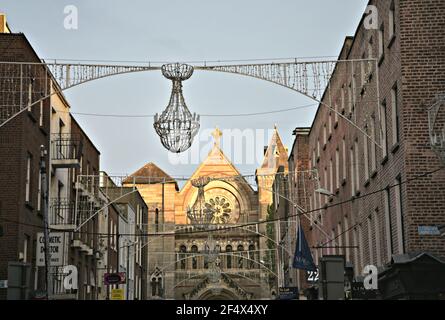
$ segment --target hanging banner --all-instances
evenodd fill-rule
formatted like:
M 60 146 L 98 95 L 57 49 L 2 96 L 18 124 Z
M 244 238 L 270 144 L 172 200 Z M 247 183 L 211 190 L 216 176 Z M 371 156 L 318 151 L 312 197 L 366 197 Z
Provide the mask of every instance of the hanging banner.
M 297 240 L 295 254 L 293 262 L 293 268 L 300 269 L 308 271 L 318 271 L 313 261 L 312 255 L 300 223 L 299 225 L 297 235 Z

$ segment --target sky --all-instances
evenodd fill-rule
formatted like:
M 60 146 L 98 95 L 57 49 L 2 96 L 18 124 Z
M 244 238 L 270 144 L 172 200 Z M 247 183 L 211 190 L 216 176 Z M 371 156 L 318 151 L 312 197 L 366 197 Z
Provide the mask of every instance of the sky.
M 296 57 L 337 57 L 346 36 L 353 35 L 367 4 L 368 0 L 289 0 L 277 1 L 255 0 L 219 0 L 158 1 L 136 0 L 57 0 L 1 0 L 0 11 L 6 13 L 8 22 L 13 31 L 24 33 L 41 58 L 52 59 L 133 61 L 193 61 L 269 59 Z M 192 77 L 183 83 L 183 92 L 187 105 L 192 112 L 209 115 L 263 112 L 302 106 L 301 109 L 267 115 L 235 117 L 207 116 L 201 118 L 201 129 L 191 150 L 180 158 L 175 157 L 163 148 L 153 128 L 153 119 L 149 117 L 114 117 L 73 115 L 101 153 L 101 169 L 112 175 L 130 174 L 148 162 L 153 162 L 173 177 L 190 176 L 207 153 L 212 144 L 210 132 L 217 126 L 223 131 L 222 147 L 242 174 L 253 174 L 259 165 L 272 130 L 276 124 L 285 145 L 291 148 L 294 138 L 292 131 L 297 127 L 311 126 L 317 107 L 311 100 L 291 90 L 260 80 L 237 75 L 200 71 L 195 71 Z M 163 77 L 160 71 L 115 76 L 90 82 L 65 91 L 73 113 L 87 113 L 117 115 L 147 115 L 161 112 L 168 104 L 172 83 Z M 73 4 L 78 10 L 78 28 L 68 30 L 64 27 L 65 7 Z M 235 145 L 226 137 L 236 137 L 240 132 L 255 138 Z

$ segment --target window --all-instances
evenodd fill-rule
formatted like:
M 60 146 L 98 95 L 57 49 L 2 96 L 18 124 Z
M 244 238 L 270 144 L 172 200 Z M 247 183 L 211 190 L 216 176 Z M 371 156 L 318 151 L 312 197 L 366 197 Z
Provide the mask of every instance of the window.
M 374 222 L 375 238 L 376 258 L 377 267 L 378 265 L 379 267 L 382 263 L 381 259 L 380 232 L 379 215 L 378 208 L 376 208 L 374 212 L 374 216 L 373 218 Z
M 361 227 L 361 225 L 360 225 L 354 229 L 353 236 L 354 246 L 358 246 L 358 250 L 354 251 L 354 263 L 356 272 L 356 276 L 357 275 L 361 274 L 362 265 L 363 249 L 361 238 L 362 234 Z
M 324 124 L 323 131 L 323 146 L 325 147 L 327 143 L 327 129 L 326 124 Z
M 374 173 L 376 170 L 376 160 L 377 162 L 376 155 L 377 157 L 376 150 L 376 146 L 375 141 L 377 141 L 376 135 L 375 122 L 375 117 L 374 114 L 371 118 L 371 123 L 370 121 L 371 126 L 371 130 L 370 134 L 374 141 L 371 141 L 371 171 Z
M 365 135 L 363 135 L 364 140 L 363 138 L 364 157 L 364 169 L 365 181 L 368 181 L 369 177 L 369 168 L 368 149 L 368 137 Z
M 254 245 L 250 245 L 249 248 L 249 269 L 253 269 L 255 266 L 255 247 Z
M 348 87 L 348 108 L 349 116 L 351 117 L 353 113 L 353 96 L 352 87 L 352 83 L 350 83 Z
M 331 231 L 331 236 L 329 245 L 331 248 L 330 247 L 328 251 L 329 253 L 327 254 L 337 254 L 336 242 L 337 243 L 335 239 L 336 238 L 335 231 L 334 227 Z
M 319 159 L 320 155 L 320 142 L 318 138 L 317 143 L 317 159 Z
M 334 106 L 335 111 L 334 113 L 334 117 L 335 125 L 337 125 L 338 121 L 338 112 L 339 114 L 338 106 L 336 103 Z
M 226 263 L 227 269 L 231 269 L 232 267 L 232 246 L 228 245 L 226 248 Z
M 31 179 L 32 159 L 32 156 L 29 152 L 27 155 L 26 162 L 26 172 L 25 191 L 25 202 L 29 203 L 30 201 L 30 197 Z
M 43 114 L 44 112 L 43 101 L 44 100 L 40 101 L 40 105 L 39 120 L 39 126 L 42 127 L 43 127 L 43 120 L 44 114 Z
M 359 192 L 360 186 L 359 163 L 359 150 L 358 141 L 356 138 L 354 145 L 355 143 L 355 148 L 354 146 L 355 152 L 355 166 L 354 164 L 355 170 L 355 178 L 356 188 L 356 192 Z
M 343 166 L 342 171 L 342 175 L 343 181 L 346 181 L 347 164 L 346 157 L 346 146 L 345 137 L 343 137 L 342 144 L 342 164 Z M 352 162 L 351 163 L 352 165 Z
M 339 247 L 337 252 L 338 252 L 339 255 L 343 254 L 343 234 L 342 225 L 340 221 L 337 226 L 338 243 L 338 247 Z
M 238 262 L 238 268 L 241 269 L 243 268 L 243 261 L 244 261 L 243 257 L 243 253 L 244 249 L 242 245 L 239 245 L 237 249 L 239 253 Z
M 341 89 L 341 112 L 343 113 L 345 109 L 345 88 L 344 90 L 345 85 L 343 85 Z
M 396 180 L 394 190 L 395 194 L 395 198 L 397 223 L 397 231 L 398 253 L 400 254 L 404 254 L 404 228 L 403 213 L 402 202 L 401 185 L 400 187 L 401 181 L 401 177 L 399 176 Z
M 327 171 L 327 167 L 325 167 L 324 170 L 323 185 L 323 186 L 325 189 L 329 188 L 329 184 Z
M 38 178 L 38 182 L 37 203 L 37 211 L 40 211 L 41 209 L 42 192 L 41 188 L 42 176 L 40 172 L 39 173 Z
M 388 187 L 384 192 L 384 198 L 385 220 L 385 234 L 386 242 L 387 258 L 387 262 L 390 262 L 391 259 L 394 251 L 393 250 L 393 237 L 392 230 L 391 211 L 391 207 L 390 190 Z
M 397 85 L 396 85 L 392 88 L 391 92 L 391 96 L 392 126 L 392 130 L 393 146 L 396 145 L 399 141 L 399 110 L 397 94 Z
M 329 117 L 328 128 L 328 132 L 329 138 L 332 134 L 332 112 L 329 112 Z
M 335 169 L 336 185 L 336 189 L 339 189 L 340 187 L 340 159 L 339 150 L 337 147 L 335 155 Z
M 356 276 L 361 274 L 361 265 L 360 261 L 362 253 L 362 248 L 360 244 L 360 240 L 359 229 L 360 225 L 353 229 L 353 245 L 357 247 L 358 248 L 353 251 L 354 255 L 354 268 Z
M 352 147 L 350 150 L 350 166 L 351 184 L 350 182 L 351 188 L 351 196 L 355 196 L 355 178 L 354 161 L 354 150 Z
M 370 39 L 368 43 L 368 59 L 373 59 L 373 37 L 370 37 Z M 372 61 L 368 61 L 368 72 L 369 76 L 372 74 L 373 70 L 374 62 Z
M 155 210 L 155 228 L 156 232 L 159 232 L 159 210 L 157 207 Z
M 395 35 L 396 30 L 395 15 L 395 5 L 394 0 L 391 4 L 389 12 L 389 38 L 392 39 Z
M 368 250 L 369 260 L 368 260 L 370 264 L 374 264 L 373 249 L 373 243 L 372 224 L 372 217 L 370 216 L 368 216 L 367 221 L 367 227 L 368 245 Z
M 380 61 L 383 59 L 384 55 L 384 25 L 382 24 L 379 30 L 378 35 L 378 44 L 379 52 L 378 50 L 379 55 L 379 59 Z
M 186 248 L 183 244 L 180 248 L 179 261 L 180 259 L 180 268 L 183 270 L 187 269 L 186 268 Z
M 197 269 L 198 267 L 198 259 L 197 255 L 198 253 L 198 249 L 196 245 L 195 245 L 191 247 L 192 259 L 192 269 Z
M 366 57 L 365 53 L 363 53 L 362 58 L 362 60 L 360 64 L 361 87 L 363 87 L 365 85 L 366 81 L 366 77 L 367 61 L 365 61 Z
M 382 148 L 382 157 L 385 158 L 387 157 L 387 126 L 386 107 L 386 102 L 383 102 L 380 106 L 380 112 L 381 130 L 380 134 L 381 134 L 380 140 Z
M 27 100 L 28 111 L 31 112 L 32 99 L 33 83 L 34 79 L 32 78 L 31 78 L 29 83 L 28 86 L 28 102 Z
M 334 192 L 336 191 L 334 190 L 333 189 L 333 161 L 331 157 L 329 165 L 329 191 L 333 193 Z
M 350 247 L 349 234 L 349 228 L 348 217 L 346 216 L 344 216 L 344 224 L 343 222 L 344 228 L 345 246 L 346 247 L 345 250 L 346 260 L 349 261 L 350 261 L 350 250 L 349 245 Z
M 28 262 L 28 248 L 30 240 L 30 236 L 25 234 L 24 242 L 23 247 L 23 262 Z
M 313 150 L 312 163 L 312 167 L 314 168 L 316 164 L 316 156 L 315 149 Z

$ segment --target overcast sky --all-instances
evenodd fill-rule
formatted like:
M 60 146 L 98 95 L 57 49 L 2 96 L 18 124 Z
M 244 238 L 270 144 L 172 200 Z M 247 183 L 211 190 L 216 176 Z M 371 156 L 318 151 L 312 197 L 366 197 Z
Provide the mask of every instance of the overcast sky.
M 57 0 L 1 0 L 0 11 L 7 14 L 8 23 L 14 32 L 23 32 L 42 58 L 135 61 L 188 61 L 327 56 L 337 56 L 346 36 L 353 35 L 367 4 L 368 0 L 289 0 L 283 1 L 243 0 L 206 1 L 202 0 L 175 1 L 119 0 Z M 197 168 L 196 159 L 189 164 L 175 164 L 161 144 L 154 130 L 152 118 L 117 118 L 74 115 L 101 153 L 101 169 L 113 174 L 131 173 L 148 162 L 154 162 L 172 176 L 188 176 Z M 259 80 L 235 75 L 196 71 L 189 81 L 184 82 L 184 96 L 190 110 L 199 114 L 230 114 L 269 111 L 310 104 L 310 100 L 288 89 Z M 73 112 L 140 115 L 161 112 L 168 103 L 172 84 L 158 72 L 147 72 L 111 77 L 79 86 L 65 92 Z M 196 137 L 195 146 L 205 151 L 209 148 L 209 128 L 252 130 L 258 138 L 253 144 L 260 146 L 267 144 L 267 131 L 276 124 L 285 144 L 290 148 L 293 141 L 292 131 L 295 127 L 311 125 L 316 106 L 288 112 L 264 116 L 234 117 L 202 117 L 201 122 L 201 136 Z M 72 4 L 78 8 L 79 22 L 77 30 L 65 30 L 64 25 L 64 7 Z M 247 154 L 237 166 L 242 173 L 253 174 L 259 164 L 248 161 L 251 157 Z M 252 144 L 246 148 L 248 154 L 254 151 L 256 159 L 261 159 L 262 147 L 253 148 Z M 233 150 L 226 152 L 233 157 Z

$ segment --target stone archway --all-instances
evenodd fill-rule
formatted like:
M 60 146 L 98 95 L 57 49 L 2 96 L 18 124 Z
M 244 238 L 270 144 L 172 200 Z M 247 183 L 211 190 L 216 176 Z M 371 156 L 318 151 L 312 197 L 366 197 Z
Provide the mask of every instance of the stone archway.
M 240 300 L 241 298 L 235 293 L 229 289 L 225 288 L 222 288 L 217 290 L 210 288 L 206 290 L 198 297 L 198 300 Z

